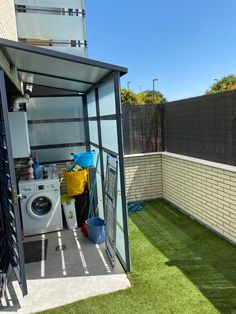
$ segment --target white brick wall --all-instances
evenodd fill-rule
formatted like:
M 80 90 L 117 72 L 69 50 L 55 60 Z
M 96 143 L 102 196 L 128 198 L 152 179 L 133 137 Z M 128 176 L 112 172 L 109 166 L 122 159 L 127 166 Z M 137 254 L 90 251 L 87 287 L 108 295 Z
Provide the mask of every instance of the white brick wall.
M 17 41 L 17 31 L 16 26 L 15 7 L 14 0 L 1 0 L 0 3 L 0 37 L 3 38 Z
M 188 214 L 218 233 L 236 244 L 236 167 L 169 153 L 157 153 L 151 154 L 130 155 L 125 157 L 126 184 L 127 200 L 131 201 L 160 198 L 163 198 L 172 203 Z
M 161 156 L 158 152 L 153 154 L 149 154 L 129 155 L 125 157 L 125 163 L 126 183 L 127 201 L 145 200 L 150 199 L 158 198 L 162 197 L 162 177 Z
M 163 153 L 162 156 L 163 182 L 163 197 L 209 227 L 235 243 L 236 241 L 236 167 L 229 166 L 211 162 L 204 161 L 173 154 Z

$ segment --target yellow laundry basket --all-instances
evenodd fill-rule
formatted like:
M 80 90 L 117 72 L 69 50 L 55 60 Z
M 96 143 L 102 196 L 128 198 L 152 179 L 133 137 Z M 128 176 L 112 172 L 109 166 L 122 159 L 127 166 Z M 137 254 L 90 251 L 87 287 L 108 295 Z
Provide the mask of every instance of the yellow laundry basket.
M 81 170 L 76 172 L 64 172 L 64 176 L 67 188 L 67 194 L 70 196 L 74 196 L 79 195 L 83 193 L 88 182 L 88 170 L 86 169 Z

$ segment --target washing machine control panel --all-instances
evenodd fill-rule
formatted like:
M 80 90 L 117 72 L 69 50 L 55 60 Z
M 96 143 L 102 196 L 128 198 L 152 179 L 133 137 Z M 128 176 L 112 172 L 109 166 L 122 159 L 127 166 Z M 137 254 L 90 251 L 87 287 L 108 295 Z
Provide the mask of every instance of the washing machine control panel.
M 24 186 L 21 186 L 20 191 L 22 193 L 30 193 L 35 192 L 35 187 L 32 185 L 28 185 Z
M 57 183 L 46 183 L 44 184 L 38 184 L 37 187 L 37 191 L 51 191 L 55 190 L 59 188 L 59 184 Z

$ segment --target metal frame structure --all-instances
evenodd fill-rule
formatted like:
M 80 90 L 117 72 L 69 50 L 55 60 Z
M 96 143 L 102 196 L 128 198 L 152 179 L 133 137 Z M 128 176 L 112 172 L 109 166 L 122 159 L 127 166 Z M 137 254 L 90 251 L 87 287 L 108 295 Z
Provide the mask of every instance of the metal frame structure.
M 20 212 L 17 195 L 17 188 L 14 163 L 11 142 L 8 115 L 8 106 L 4 73 L 1 69 L 0 74 L 0 116 L 1 120 L 0 137 L 0 173 L 1 177 L 0 182 L 0 190 L 1 194 L 0 205 L 1 216 L 3 224 L 3 239 L 1 239 L 3 244 L 0 261 L 0 271 L 2 279 L 0 285 L 0 296 L 3 291 L 3 289 L 6 284 L 7 276 L 7 272 L 11 266 L 21 287 L 23 295 L 27 295 L 27 288 L 24 264 L 24 260 L 23 245 L 21 237 L 21 233 Z
M 126 200 L 123 141 L 121 114 L 120 89 L 120 77 L 127 72 L 126 68 L 97 61 L 49 50 L 42 48 L 29 46 L 21 43 L 0 39 L 0 51 L 3 52 L 9 63 L 9 68 L 11 67 L 15 69 L 23 83 L 30 83 L 24 80 L 24 73 L 32 75 L 32 77 L 48 79 L 49 84 L 42 84 L 50 90 L 51 95 L 43 94 L 44 88 L 41 89 L 38 95 L 34 95 L 34 97 L 69 97 L 73 96 L 82 97 L 83 114 L 83 118 L 70 119 L 74 122 L 84 122 L 85 138 L 85 143 L 72 143 L 78 145 L 85 145 L 87 150 L 91 149 L 91 145 L 95 147 L 100 151 L 100 160 L 103 204 L 104 206 L 105 194 L 104 161 L 103 154 L 107 153 L 118 156 L 120 173 L 121 199 L 123 226 L 124 246 L 125 251 L 123 257 L 118 253 L 117 255 L 125 270 L 129 272 L 131 268 L 129 245 L 128 222 Z M 100 115 L 99 92 L 99 86 L 109 79 L 112 79 L 114 83 L 115 113 L 107 115 Z M 116 121 L 117 146 L 117 152 L 103 146 L 103 136 L 101 126 L 102 120 L 111 120 Z M 39 56 L 39 63 L 43 60 L 48 63 L 57 61 L 60 62 L 61 68 L 66 65 L 78 67 L 82 66 L 82 71 L 75 70 L 73 74 L 54 69 L 54 75 L 49 74 L 45 66 L 41 71 L 40 64 L 36 64 Z M 87 96 L 90 91 L 94 91 L 95 95 L 96 116 L 92 117 L 88 117 L 88 103 Z M 22 243 L 21 238 L 19 214 L 16 218 L 19 247 L 20 257 L 21 255 L 22 280 L 25 280 Z M 89 121 L 97 121 L 98 139 L 98 144 L 92 142 L 90 138 Z M 74 81 L 83 82 L 83 90 L 77 90 L 76 87 L 71 89 L 72 94 L 67 94 L 67 85 L 69 81 L 73 84 Z M 83 77 L 83 73 L 87 73 L 86 68 L 91 74 L 91 81 L 89 82 Z M 50 119 L 50 123 L 53 122 L 64 121 L 68 122 L 67 119 Z M 46 121 L 30 120 L 29 124 L 43 123 Z M 11 81 L 15 82 L 14 78 L 6 70 L 6 74 Z M 50 84 L 55 77 L 56 82 L 53 88 Z M 27 294 L 27 286 L 23 287 L 23 294 Z M 8 153 L 13 163 L 12 153 L 10 149 Z M 28 63 L 21 60 L 27 60 L 27 58 L 32 58 Z M 46 145 L 42 148 L 49 148 L 53 145 Z M 15 173 L 11 173 L 14 182 Z M 0 216 L 5 214 L 1 209 Z M 4 120 L 8 120 L 6 114 Z M 60 146 L 63 147 L 63 144 L 56 144 Z M 65 89 L 62 87 L 65 82 Z M 11 165 L 14 170 L 13 164 Z

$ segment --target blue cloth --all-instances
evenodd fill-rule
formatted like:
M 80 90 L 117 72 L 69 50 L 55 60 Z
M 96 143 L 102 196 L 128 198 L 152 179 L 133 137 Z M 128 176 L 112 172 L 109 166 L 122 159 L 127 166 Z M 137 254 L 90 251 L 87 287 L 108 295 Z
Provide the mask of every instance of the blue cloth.
M 144 203 L 142 202 L 135 202 L 131 203 L 128 203 L 128 213 L 129 215 L 140 211 L 144 210 Z

